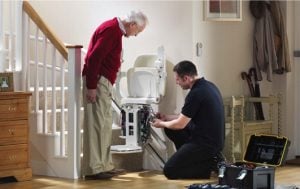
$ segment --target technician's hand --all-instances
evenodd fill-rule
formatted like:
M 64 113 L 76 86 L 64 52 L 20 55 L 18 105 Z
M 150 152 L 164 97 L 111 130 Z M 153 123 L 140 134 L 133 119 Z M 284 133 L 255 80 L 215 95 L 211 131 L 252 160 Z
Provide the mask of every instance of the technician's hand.
M 168 120 L 166 119 L 166 115 L 159 112 L 158 112 L 155 114 L 156 118 L 157 118 L 163 121 L 164 121 Z
M 87 102 L 90 103 L 95 103 L 96 101 L 96 89 L 87 89 L 86 98 L 87 98 Z
M 154 127 L 159 128 L 163 128 L 165 127 L 161 124 L 162 120 L 158 119 L 154 119 L 152 123 L 150 124 Z

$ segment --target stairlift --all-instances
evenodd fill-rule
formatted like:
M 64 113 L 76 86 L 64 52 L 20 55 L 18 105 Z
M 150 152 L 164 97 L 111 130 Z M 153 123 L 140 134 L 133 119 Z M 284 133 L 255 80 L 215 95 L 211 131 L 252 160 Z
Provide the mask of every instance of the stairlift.
M 138 56 L 133 67 L 128 70 L 126 74 L 121 75 L 116 83 L 116 91 L 120 99 L 120 106 L 122 117 L 122 122 L 121 124 L 123 137 L 125 138 L 125 145 L 115 145 L 111 146 L 111 151 L 117 153 L 132 153 L 141 152 L 143 147 L 147 142 L 150 137 L 150 128 L 151 130 L 150 122 L 155 116 L 152 105 L 159 104 L 161 97 L 165 95 L 166 79 L 166 61 L 163 47 L 159 47 L 157 53 L 158 54 L 149 54 Z M 125 95 L 120 88 L 120 80 L 126 76 L 127 83 L 127 91 L 128 95 Z

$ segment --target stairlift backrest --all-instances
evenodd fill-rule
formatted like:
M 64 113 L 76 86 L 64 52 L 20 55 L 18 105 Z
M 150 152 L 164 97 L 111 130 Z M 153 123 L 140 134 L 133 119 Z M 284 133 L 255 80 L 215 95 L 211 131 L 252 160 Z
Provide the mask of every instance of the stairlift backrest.
M 159 97 L 158 88 L 158 81 L 157 76 L 158 78 L 158 73 L 156 68 L 146 67 L 136 67 L 138 68 L 133 68 L 129 69 L 127 73 L 127 77 L 128 93 L 130 97 L 135 98 L 157 98 Z
M 128 93 L 131 98 L 154 98 L 158 99 L 165 94 L 165 74 L 166 76 L 165 69 L 165 64 L 162 59 L 159 59 L 157 55 L 140 55 L 136 60 L 133 68 L 129 69 L 127 73 L 127 79 Z
M 134 67 L 155 67 L 155 62 L 157 59 L 158 58 L 157 55 L 142 55 L 138 57 L 137 58 L 134 64 Z

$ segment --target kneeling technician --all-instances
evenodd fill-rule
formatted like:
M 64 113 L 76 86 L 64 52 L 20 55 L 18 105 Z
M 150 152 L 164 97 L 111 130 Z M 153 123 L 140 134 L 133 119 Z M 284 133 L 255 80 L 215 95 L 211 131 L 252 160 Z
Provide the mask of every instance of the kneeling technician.
M 206 179 L 210 177 L 211 171 L 216 168 L 216 165 L 224 145 L 224 133 L 225 127 L 223 102 L 221 94 L 217 87 L 213 83 L 202 78 L 198 78 L 196 67 L 191 61 L 180 61 L 173 69 L 175 75 L 176 83 L 184 90 L 190 90 L 185 99 L 184 105 L 179 115 L 164 115 L 159 113 L 159 119 L 153 119 L 152 127 L 163 128 L 166 134 L 174 143 L 177 150 L 171 158 L 166 163 L 164 167 L 164 175 L 169 179 L 200 178 Z

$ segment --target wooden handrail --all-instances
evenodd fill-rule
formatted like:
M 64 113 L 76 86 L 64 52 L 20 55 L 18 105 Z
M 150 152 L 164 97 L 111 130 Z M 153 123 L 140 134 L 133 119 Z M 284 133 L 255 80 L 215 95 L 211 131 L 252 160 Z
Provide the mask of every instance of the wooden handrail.
M 42 19 L 30 4 L 28 1 L 23 1 L 23 9 L 33 21 L 38 27 L 45 35 L 51 42 L 54 46 L 61 54 L 67 61 L 68 59 L 68 51 L 64 44 L 59 40 Z

